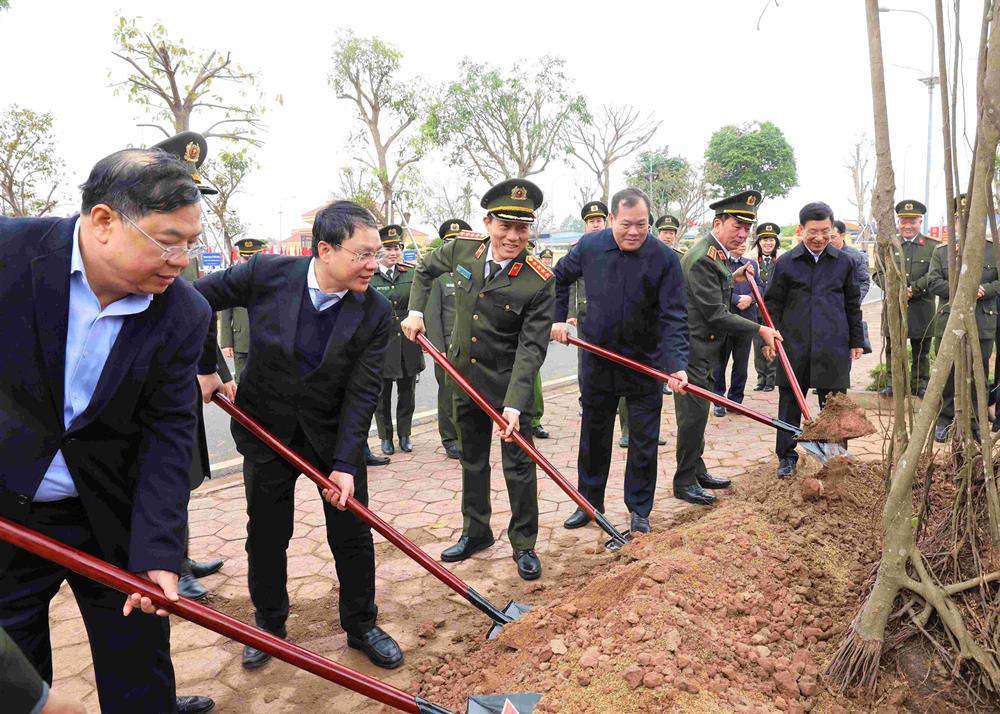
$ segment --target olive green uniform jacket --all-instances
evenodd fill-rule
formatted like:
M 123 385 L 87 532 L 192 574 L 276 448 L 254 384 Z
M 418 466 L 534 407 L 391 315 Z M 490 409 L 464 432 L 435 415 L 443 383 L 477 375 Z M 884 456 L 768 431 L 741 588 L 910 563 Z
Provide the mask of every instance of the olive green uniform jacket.
M 975 302 L 975 315 L 979 340 L 992 342 L 996 336 L 997 326 L 997 297 L 1000 293 L 1000 276 L 992 249 L 989 243 L 985 252 L 980 283 L 984 290 L 984 297 Z M 947 245 L 940 245 L 934 251 L 929 272 L 928 287 L 929 291 L 940 299 L 938 310 L 935 315 L 933 333 L 935 338 L 942 339 L 944 328 L 950 314 L 949 293 L 949 271 L 947 251 Z
M 912 296 L 908 303 L 907 319 L 908 325 L 908 339 L 924 339 L 932 336 L 932 324 L 935 312 L 935 295 L 929 291 L 931 261 L 938 242 L 919 233 L 912 241 L 903 241 L 902 251 L 906 276 L 906 285 L 912 289 Z M 884 290 L 886 282 L 883 272 L 880 268 L 874 275 L 875 282 Z
M 389 338 L 382 369 L 382 380 L 394 380 L 417 376 L 425 367 L 423 353 L 419 345 L 405 338 L 402 334 L 400 323 L 408 316 L 411 290 L 415 273 L 413 266 L 405 263 L 397 263 L 395 279 L 391 281 L 380 271 L 376 271 L 371 280 L 371 286 L 381 295 L 389 300 L 393 309 L 393 321 L 390 327 Z

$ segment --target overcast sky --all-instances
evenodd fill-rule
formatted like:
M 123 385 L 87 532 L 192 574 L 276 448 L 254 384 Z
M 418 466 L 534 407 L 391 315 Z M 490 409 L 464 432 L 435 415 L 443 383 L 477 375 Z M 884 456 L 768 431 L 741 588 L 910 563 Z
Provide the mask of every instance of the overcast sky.
M 59 154 L 67 163 L 67 192 L 58 212 L 71 213 L 78 198 L 76 189 L 97 159 L 125 145 L 147 145 L 162 138 L 153 130 L 136 127 L 142 114 L 110 89 L 109 70 L 121 74 L 121 62 L 112 56 L 112 33 L 121 5 L 131 14 L 159 20 L 190 48 L 227 50 L 246 68 L 259 71 L 266 96 L 283 95 L 283 106 L 271 105 L 257 158 L 261 166 L 236 204 L 254 236 L 273 240 L 301 223 L 298 215 L 325 202 L 338 185 L 337 172 L 352 156 L 345 142 L 358 123 L 348 102 L 336 99 L 327 83 L 332 44 L 340 28 L 383 38 L 403 52 L 404 73 L 437 84 L 455 78 L 462 57 L 510 66 L 518 60 L 548 54 L 565 58 L 567 73 L 592 107 L 607 103 L 639 105 L 664 122 L 653 142 L 698 162 L 712 133 L 725 124 L 770 120 L 780 127 L 795 151 L 800 183 L 787 198 L 765 201 L 759 218 L 786 224 L 796 221 L 799 206 L 816 199 L 830 202 L 839 216 L 854 218 L 847 155 L 859 134 L 873 135 L 864 2 L 854 0 L 710 0 L 694 3 L 523 2 L 486 6 L 464 2 L 405 2 L 321 3 L 292 0 L 268 3 L 177 0 L 170 2 L 11 0 L 11 10 L 0 14 L 0 108 L 12 103 L 54 114 Z M 925 19 L 907 13 L 882 14 L 893 154 L 898 195 L 923 200 L 929 95 L 918 79 L 928 73 L 931 35 Z M 533 178 L 544 191 L 558 222 L 579 210 L 577 185 L 589 180 L 584 166 L 560 164 Z M 972 107 L 981 7 L 967 2 L 963 24 L 967 105 Z M 938 224 L 943 206 L 939 104 L 935 93 L 930 222 Z M 425 178 L 436 185 L 452 179 L 443 160 L 426 165 Z M 934 13 L 930 0 L 887 0 L 888 6 Z M 621 186 L 625 162 L 615 166 L 612 191 Z M 970 154 L 963 143 L 960 153 L 965 178 Z

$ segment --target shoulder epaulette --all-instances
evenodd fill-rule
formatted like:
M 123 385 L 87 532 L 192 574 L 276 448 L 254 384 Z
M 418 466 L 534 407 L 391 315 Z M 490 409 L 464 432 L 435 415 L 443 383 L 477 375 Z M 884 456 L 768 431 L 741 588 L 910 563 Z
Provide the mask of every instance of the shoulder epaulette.
M 411 263 L 401 261 L 395 265 L 402 271 L 406 272 L 404 271 L 411 269 L 415 269 L 416 265 Z
M 724 254 L 720 251 L 714 246 L 710 246 L 707 251 L 706 254 L 709 259 L 714 261 L 724 259 Z
M 929 235 L 922 236 L 928 240 L 936 242 L 940 242 L 940 239 L 937 237 Z
M 552 278 L 553 274 L 551 270 L 542 263 L 537 257 L 531 255 L 527 255 L 525 261 L 542 279 L 547 281 Z
M 456 237 L 460 239 L 468 240 L 481 241 L 487 240 L 488 236 L 483 234 L 472 231 L 463 230 L 458 233 Z

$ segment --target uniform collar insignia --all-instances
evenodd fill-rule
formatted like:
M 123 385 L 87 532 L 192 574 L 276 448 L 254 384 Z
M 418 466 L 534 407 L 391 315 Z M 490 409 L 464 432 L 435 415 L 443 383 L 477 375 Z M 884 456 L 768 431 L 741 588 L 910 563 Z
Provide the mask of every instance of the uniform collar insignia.
M 511 267 L 508 273 L 510 277 L 516 277 L 522 268 L 523 264 L 519 262 L 515 262 Z
M 475 254 L 475 258 L 478 259 L 483 253 L 486 249 L 486 244 L 484 243 L 480 245 Z

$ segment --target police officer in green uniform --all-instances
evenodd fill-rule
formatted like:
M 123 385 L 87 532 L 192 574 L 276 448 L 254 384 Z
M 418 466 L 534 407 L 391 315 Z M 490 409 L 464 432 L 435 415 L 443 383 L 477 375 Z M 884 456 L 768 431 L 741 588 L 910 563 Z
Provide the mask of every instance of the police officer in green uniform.
M 534 396 L 533 415 L 531 420 L 532 434 L 535 438 L 542 439 L 546 439 L 550 437 L 548 431 L 543 427 L 541 423 L 544 412 L 544 400 L 541 376 L 540 371 L 535 375 L 534 388 Z M 538 254 L 539 259 L 545 267 L 551 270 L 553 266 L 553 251 L 548 248 L 544 248 Z
M 997 298 L 1000 294 L 1000 275 L 992 246 L 988 246 L 984 253 L 981 277 L 975 307 L 975 314 L 984 375 L 988 376 L 990 359 L 997 330 Z M 949 298 L 949 272 L 947 243 L 935 248 L 929 273 L 928 290 L 940 299 L 934 322 L 934 339 L 939 345 L 950 313 Z M 935 429 L 935 440 L 942 443 L 946 440 L 954 418 L 954 369 L 953 367 L 943 393 L 942 404 Z M 956 214 L 966 206 L 967 196 L 963 193 L 955 198 Z M 975 408 L 972 414 L 974 436 L 978 441 L 980 437 Z M 975 383 L 972 387 L 973 406 L 975 404 Z M 956 245 L 961 249 L 961 239 Z
M 767 346 L 773 347 L 777 331 L 730 312 L 733 282 L 743 282 L 753 275 L 753 263 L 748 263 L 733 272 L 728 267 L 730 252 L 747 241 L 762 195 L 751 189 L 709 204 L 715 212 L 711 234 L 697 242 L 680 260 L 687 293 L 690 348 L 688 370 L 689 383 L 711 389 L 711 375 L 721 360 L 722 344 L 727 334 L 748 335 L 759 333 Z M 677 468 L 673 483 L 674 497 L 699 505 L 711 505 L 716 499 L 704 489 L 727 488 L 731 482 L 710 476 L 703 460 L 705 430 L 709 413 L 709 401 L 688 394 L 674 393 L 677 423 Z
M 907 315 L 908 335 L 912 356 L 912 366 L 910 372 L 910 389 L 913 396 L 923 397 L 929 378 L 932 327 L 935 311 L 935 296 L 928 290 L 930 265 L 938 242 L 920 232 L 923 217 L 926 213 L 926 207 L 919 201 L 908 199 L 898 203 L 895 208 L 905 264 L 908 302 Z M 882 396 L 892 396 L 891 377 L 891 354 L 889 342 L 886 338 L 886 359 L 888 386 L 879 391 Z M 883 271 L 885 266 L 879 266 L 873 278 L 884 291 L 887 284 Z M 883 314 L 883 335 L 888 336 L 888 331 Z
M 438 350 L 446 354 L 450 349 L 456 314 L 455 297 L 456 284 L 453 273 L 447 273 L 440 276 L 433 281 L 425 312 L 426 335 Z M 442 368 L 435 363 L 433 368 L 438 386 L 437 395 L 437 417 L 439 434 L 447 457 L 453 459 L 460 459 L 460 453 L 453 413 L 452 392 L 453 387 Z M 443 222 L 439 228 L 439 236 L 445 243 L 454 239 L 462 231 L 472 231 L 471 226 L 462 219 L 453 218 Z
M 403 338 L 400 324 L 407 316 L 409 309 L 409 298 L 414 275 L 413 266 L 402 261 L 403 251 L 403 227 L 396 225 L 387 225 L 379 231 L 382 243 L 379 269 L 371 279 L 371 286 L 390 302 L 393 308 L 393 320 L 382 370 L 382 389 L 380 403 L 374 414 L 383 455 L 394 454 L 392 411 L 392 390 L 394 382 L 398 391 L 395 432 L 402 452 L 412 452 L 411 429 L 415 403 L 415 388 L 417 376 L 425 367 L 423 353 L 418 345 Z
M 658 240 L 672 249 L 681 256 L 687 251 L 679 245 L 679 237 L 680 223 L 678 218 L 671 214 L 665 214 L 656 220 L 654 225 Z
M 463 235 L 425 256 L 417 268 L 410 300 L 411 314 L 403 324 L 404 333 L 412 339 L 424 331 L 423 314 L 434 278 L 453 272 L 456 284 L 456 320 L 448 358 L 469 381 L 504 416 L 508 426 L 502 430 L 502 462 L 512 512 L 508 533 L 519 575 L 529 581 L 541 576 L 541 564 L 534 550 L 538 527 L 536 464 L 513 441 L 507 441 L 515 427 L 530 440 L 534 379 L 546 356 L 553 317 L 555 294 L 552 272 L 527 251 L 530 227 L 544 195 L 534 183 L 523 179 L 510 179 L 491 187 L 482 198 L 488 240 Z M 457 391 L 453 396 L 463 472 L 463 533 L 457 544 L 445 550 L 440 557 L 446 562 L 461 561 L 492 545 L 490 473 L 491 419 L 466 395 Z
M 246 364 L 249 345 L 249 317 L 246 309 L 242 307 L 237 307 L 220 311 L 219 315 L 220 325 L 220 343 L 225 356 L 234 360 L 235 376 L 237 383 Z M 261 251 L 266 245 L 266 241 L 250 238 L 238 240 L 235 244 L 239 257 L 240 262 L 245 262 L 253 255 Z
M 756 269 L 765 290 L 770 283 L 779 252 L 779 237 L 781 229 L 775 222 L 758 223 L 753 246 L 757 250 L 756 263 Z M 763 354 L 764 343 L 760 335 L 754 335 L 754 364 L 757 375 L 757 381 L 754 391 L 773 391 L 775 387 L 775 380 L 777 363 L 773 360 L 768 361 Z
M 570 288 L 568 320 L 568 324 L 575 326 L 578 334 L 582 334 L 581 330 L 587 311 L 587 303 L 585 285 L 583 278 L 579 278 Z M 581 217 L 584 222 L 584 230 L 580 240 L 589 234 L 604 230 L 607 226 L 608 209 L 605 203 L 601 201 L 596 200 L 585 203 L 581 209 Z M 579 385 L 579 376 L 582 372 L 583 359 L 582 352 L 578 350 L 578 387 Z M 577 400 L 582 400 L 582 394 Z M 580 413 L 582 416 L 582 401 Z

